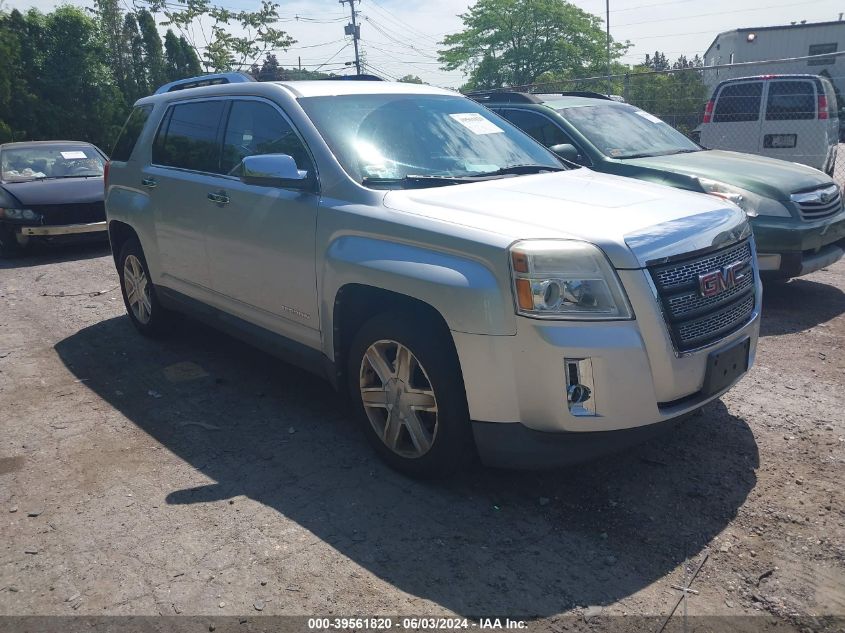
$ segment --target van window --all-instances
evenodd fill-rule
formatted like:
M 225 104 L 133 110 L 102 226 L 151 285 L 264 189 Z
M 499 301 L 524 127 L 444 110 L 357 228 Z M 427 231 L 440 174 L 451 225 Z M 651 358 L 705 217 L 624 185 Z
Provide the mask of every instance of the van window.
M 160 165 L 212 173 L 220 173 L 220 148 L 218 132 L 225 102 L 220 100 L 184 103 L 172 106 L 160 128 L 153 149 L 153 163 Z
M 153 105 L 145 105 L 133 108 L 117 139 L 111 154 L 111 160 L 118 161 L 128 161 L 140 135 L 153 109 Z
M 809 81 L 775 81 L 770 83 L 767 103 L 766 120 L 798 120 L 815 119 L 817 102 L 813 83 Z
M 717 101 L 713 118 L 713 122 L 742 122 L 759 120 L 763 84 L 758 82 L 727 84 L 722 88 Z
M 524 110 L 505 109 L 501 111 L 501 115 L 509 121 L 527 133 L 542 144 L 548 147 L 559 144 L 574 144 L 571 138 L 563 132 L 560 128 L 545 117 L 537 113 Z
M 233 101 L 225 133 L 221 165 L 222 174 L 240 175 L 241 162 L 247 156 L 265 154 L 287 154 L 294 158 L 298 168 L 311 171 L 311 161 L 306 148 L 286 119 L 271 105 L 257 101 Z
M 809 56 L 819 56 L 837 52 L 838 47 L 838 43 L 826 43 L 822 44 L 814 44 L 809 46 Z M 835 55 L 830 57 L 817 57 L 808 61 L 808 66 L 821 65 L 829 65 L 834 64 L 836 60 Z

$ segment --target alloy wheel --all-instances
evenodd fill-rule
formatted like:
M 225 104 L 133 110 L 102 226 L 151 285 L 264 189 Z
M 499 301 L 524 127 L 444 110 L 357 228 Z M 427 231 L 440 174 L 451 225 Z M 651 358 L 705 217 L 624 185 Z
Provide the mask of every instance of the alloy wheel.
M 425 369 L 411 350 L 397 341 L 389 340 L 379 340 L 370 345 L 362 359 L 360 370 L 360 392 L 364 409 L 375 432 L 386 446 L 395 453 L 406 458 L 419 458 L 429 452 L 437 435 L 439 418 L 436 396 Z
M 150 287 L 147 275 L 141 262 L 135 254 L 129 254 L 126 258 L 124 263 L 123 278 L 127 302 L 135 318 L 142 324 L 146 325 L 151 320 L 151 306 Z

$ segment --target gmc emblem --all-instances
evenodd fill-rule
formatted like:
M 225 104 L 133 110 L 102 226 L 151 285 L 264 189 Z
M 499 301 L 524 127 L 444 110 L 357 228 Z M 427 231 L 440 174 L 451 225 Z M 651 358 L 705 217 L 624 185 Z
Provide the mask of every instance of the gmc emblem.
M 732 263 L 718 270 L 699 275 L 699 290 L 702 297 L 707 298 L 715 296 L 734 287 L 744 279 L 751 272 L 750 265 L 750 259 L 744 260 Z

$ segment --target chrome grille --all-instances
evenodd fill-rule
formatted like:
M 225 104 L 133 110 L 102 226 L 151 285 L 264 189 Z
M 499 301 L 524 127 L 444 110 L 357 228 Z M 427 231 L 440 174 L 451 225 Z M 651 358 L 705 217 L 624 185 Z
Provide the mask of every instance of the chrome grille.
M 751 257 L 750 244 L 746 241 L 718 253 L 694 259 L 685 263 L 677 263 L 658 267 L 652 270 L 652 276 L 659 289 L 666 290 L 672 290 L 686 286 L 693 282 L 697 283 L 699 274 L 703 274 L 718 269 L 731 263 Z
M 803 220 L 810 221 L 827 218 L 836 214 L 842 210 L 842 196 L 838 186 L 834 185 L 821 188 L 817 191 L 822 191 L 835 190 L 835 196 L 826 202 L 819 201 L 805 201 L 801 199 L 813 194 L 816 191 L 806 192 L 803 194 L 794 194 L 793 197 Z
M 688 351 L 717 341 L 744 326 L 752 316 L 755 303 L 755 290 L 751 244 L 747 240 L 718 251 L 648 268 L 657 289 L 667 326 L 676 348 L 680 351 Z M 720 271 L 734 263 L 751 260 L 749 273 L 732 286 L 711 297 L 702 296 L 699 286 L 699 275 Z

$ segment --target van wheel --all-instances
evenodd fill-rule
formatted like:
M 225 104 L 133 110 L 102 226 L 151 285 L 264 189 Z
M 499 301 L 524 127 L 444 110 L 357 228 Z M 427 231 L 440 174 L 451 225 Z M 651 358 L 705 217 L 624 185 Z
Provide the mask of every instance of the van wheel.
M 437 328 L 408 314 L 385 314 L 374 317 L 364 324 L 352 342 L 348 359 L 348 371 L 350 395 L 365 434 L 381 457 L 392 467 L 406 474 L 417 477 L 433 477 L 446 475 L 464 466 L 471 457 L 471 433 L 462 376 L 454 349 Z
M 149 272 L 140 243 L 136 238 L 130 238 L 122 247 L 118 260 L 118 269 L 122 294 L 128 314 L 133 324 L 142 335 L 149 336 L 157 336 L 166 332 L 172 319 L 172 313 L 164 309 L 159 302 Z
M 28 244 L 20 242 L 13 226 L 0 223 L 0 258 L 10 258 L 22 256 L 26 252 Z

